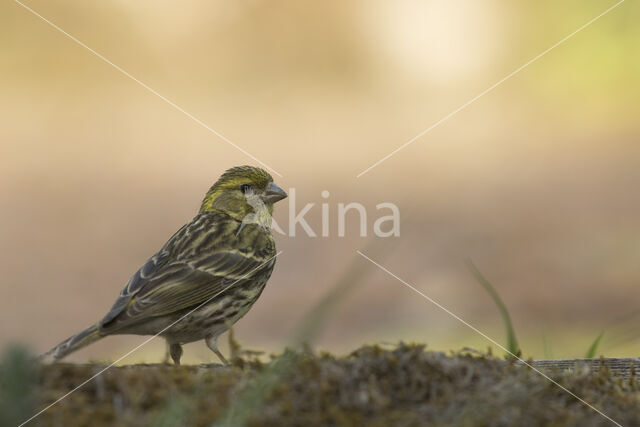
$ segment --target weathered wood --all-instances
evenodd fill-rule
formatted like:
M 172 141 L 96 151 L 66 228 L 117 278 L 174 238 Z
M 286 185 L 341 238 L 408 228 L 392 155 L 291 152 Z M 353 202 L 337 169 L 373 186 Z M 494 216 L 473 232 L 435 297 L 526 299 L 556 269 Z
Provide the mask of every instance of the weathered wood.
M 593 358 L 591 359 L 566 359 L 544 360 L 535 360 L 529 363 L 536 368 L 548 372 L 558 372 L 566 370 L 573 370 L 577 367 L 588 367 L 594 371 L 598 371 L 604 367 L 610 370 L 612 374 L 626 378 L 631 376 L 632 369 L 636 376 L 640 375 L 640 358 Z

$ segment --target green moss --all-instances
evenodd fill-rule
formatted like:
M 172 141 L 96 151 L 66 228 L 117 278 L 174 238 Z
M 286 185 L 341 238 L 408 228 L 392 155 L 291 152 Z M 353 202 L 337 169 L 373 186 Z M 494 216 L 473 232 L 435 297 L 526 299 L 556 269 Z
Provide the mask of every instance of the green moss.
M 425 351 L 424 345 L 401 344 L 396 347 L 365 346 L 344 357 L 314 353 L 308 350 L 276 356 L 269 363 L 238 359 L 230 368 L 211 365 L 194 366 L 138 365 L 112 368 L 41 415 L 36 421 L 45 425 L 157 425 L 247 425 L 256 426 L 279 425 L 416 425 L 420 424 L 439 425 L 608 425 L 604 418 L 538 374 L 521 365 L 489 356 L 458 353 L 450 355 Z M 552 375 L 555 379 L 623 425 L 640 425 L 640 387 L 636 378 L 624 379 L 613 375 L 605 369 L 597 373 L 580 369 Z M 102 366 L 90 365 L 54 364 L 40 366 L 36 391 L 39 407 L 45 406 L 97 372 Z

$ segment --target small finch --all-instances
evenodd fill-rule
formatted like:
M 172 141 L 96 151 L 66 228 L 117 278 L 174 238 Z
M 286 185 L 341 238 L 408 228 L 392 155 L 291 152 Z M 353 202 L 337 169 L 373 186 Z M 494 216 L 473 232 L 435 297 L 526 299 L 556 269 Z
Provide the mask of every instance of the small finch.
M 287 197 L 286 193 L 274 183 L 270 174 L 258 167 L 242 166 L 228 169 L 208 191 L 196 216 L 173 235 L 164 246 L 143 265 L 129 280 L 110 310 L 100 321 L 64 341 L 42 356 L 50 355 L 57 360 L 106 336 L 122 334 L 149 335 L 161 335 L 167 340 L 170 355 L 176 364 L 180 363 L 183 344 L 204 339 L 208 347 L 226 364 L 228 363 L 218 349 L 217 340 L 228 328 L 245 315 L 261 294 L 274 268 L 276 252 L 274 239 L 270 229 L 274 203 Z

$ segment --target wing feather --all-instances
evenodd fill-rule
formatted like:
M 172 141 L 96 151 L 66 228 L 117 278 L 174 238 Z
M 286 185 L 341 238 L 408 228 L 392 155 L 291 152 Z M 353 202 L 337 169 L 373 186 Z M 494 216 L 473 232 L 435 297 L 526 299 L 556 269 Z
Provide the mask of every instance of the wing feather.
M 112 308 L 101 322 L 101 329 L 119 329 L 153 317 L 175 313 L 188 308 L 197 306 L 214 297 L 235 282 L 240 284 L 273 267 L 275 259 L 268 260 L 264 253 L 256 254 L 248 248 L 237 248 L 238 243 L 235 238 L 236 223 L 222 224 L 219 218 L 211 223 L 203 225 L 197 216 L 192 222 L 184 226 L 165 244 L 161 250 L 144 264 L 132 277 L 122 291 Z M 210 238 L 209 233 L 217 234 L 216 238 Z

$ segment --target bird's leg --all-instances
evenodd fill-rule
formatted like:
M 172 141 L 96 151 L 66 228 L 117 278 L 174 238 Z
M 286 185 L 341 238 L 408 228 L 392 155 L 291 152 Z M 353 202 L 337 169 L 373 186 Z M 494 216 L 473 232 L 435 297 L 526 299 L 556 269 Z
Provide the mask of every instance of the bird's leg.
M 227 361 L 219 350 L 217 340 L 218 342 L 218 336 L 216 335 L 211 335 L 207 337 L 206 336 L 205 341 L 207 345 L 216 355 L 221 361 L 224 365 L 229 365 L 229 362 Z
M 228 339 L 231 356 L 232 361 L 233 360 L 240 356 L 241 350 L 241 346 L 237 340 L 235 338 L 233 328 L 231 324 L 227 324 L 228 330 Z
M 182 346 L 178 343 L 173 343 L 169 345 L 169 352 L 175 364 L 176 365 L 180 365 L 180 359 L 183 353 Z
M 167 340 L 166 343 L 166 350 L 164 358 L 162 363 L 164 364 L 168 364 L 169 363 L 170 353 L 170 345 L 171 345 Z

